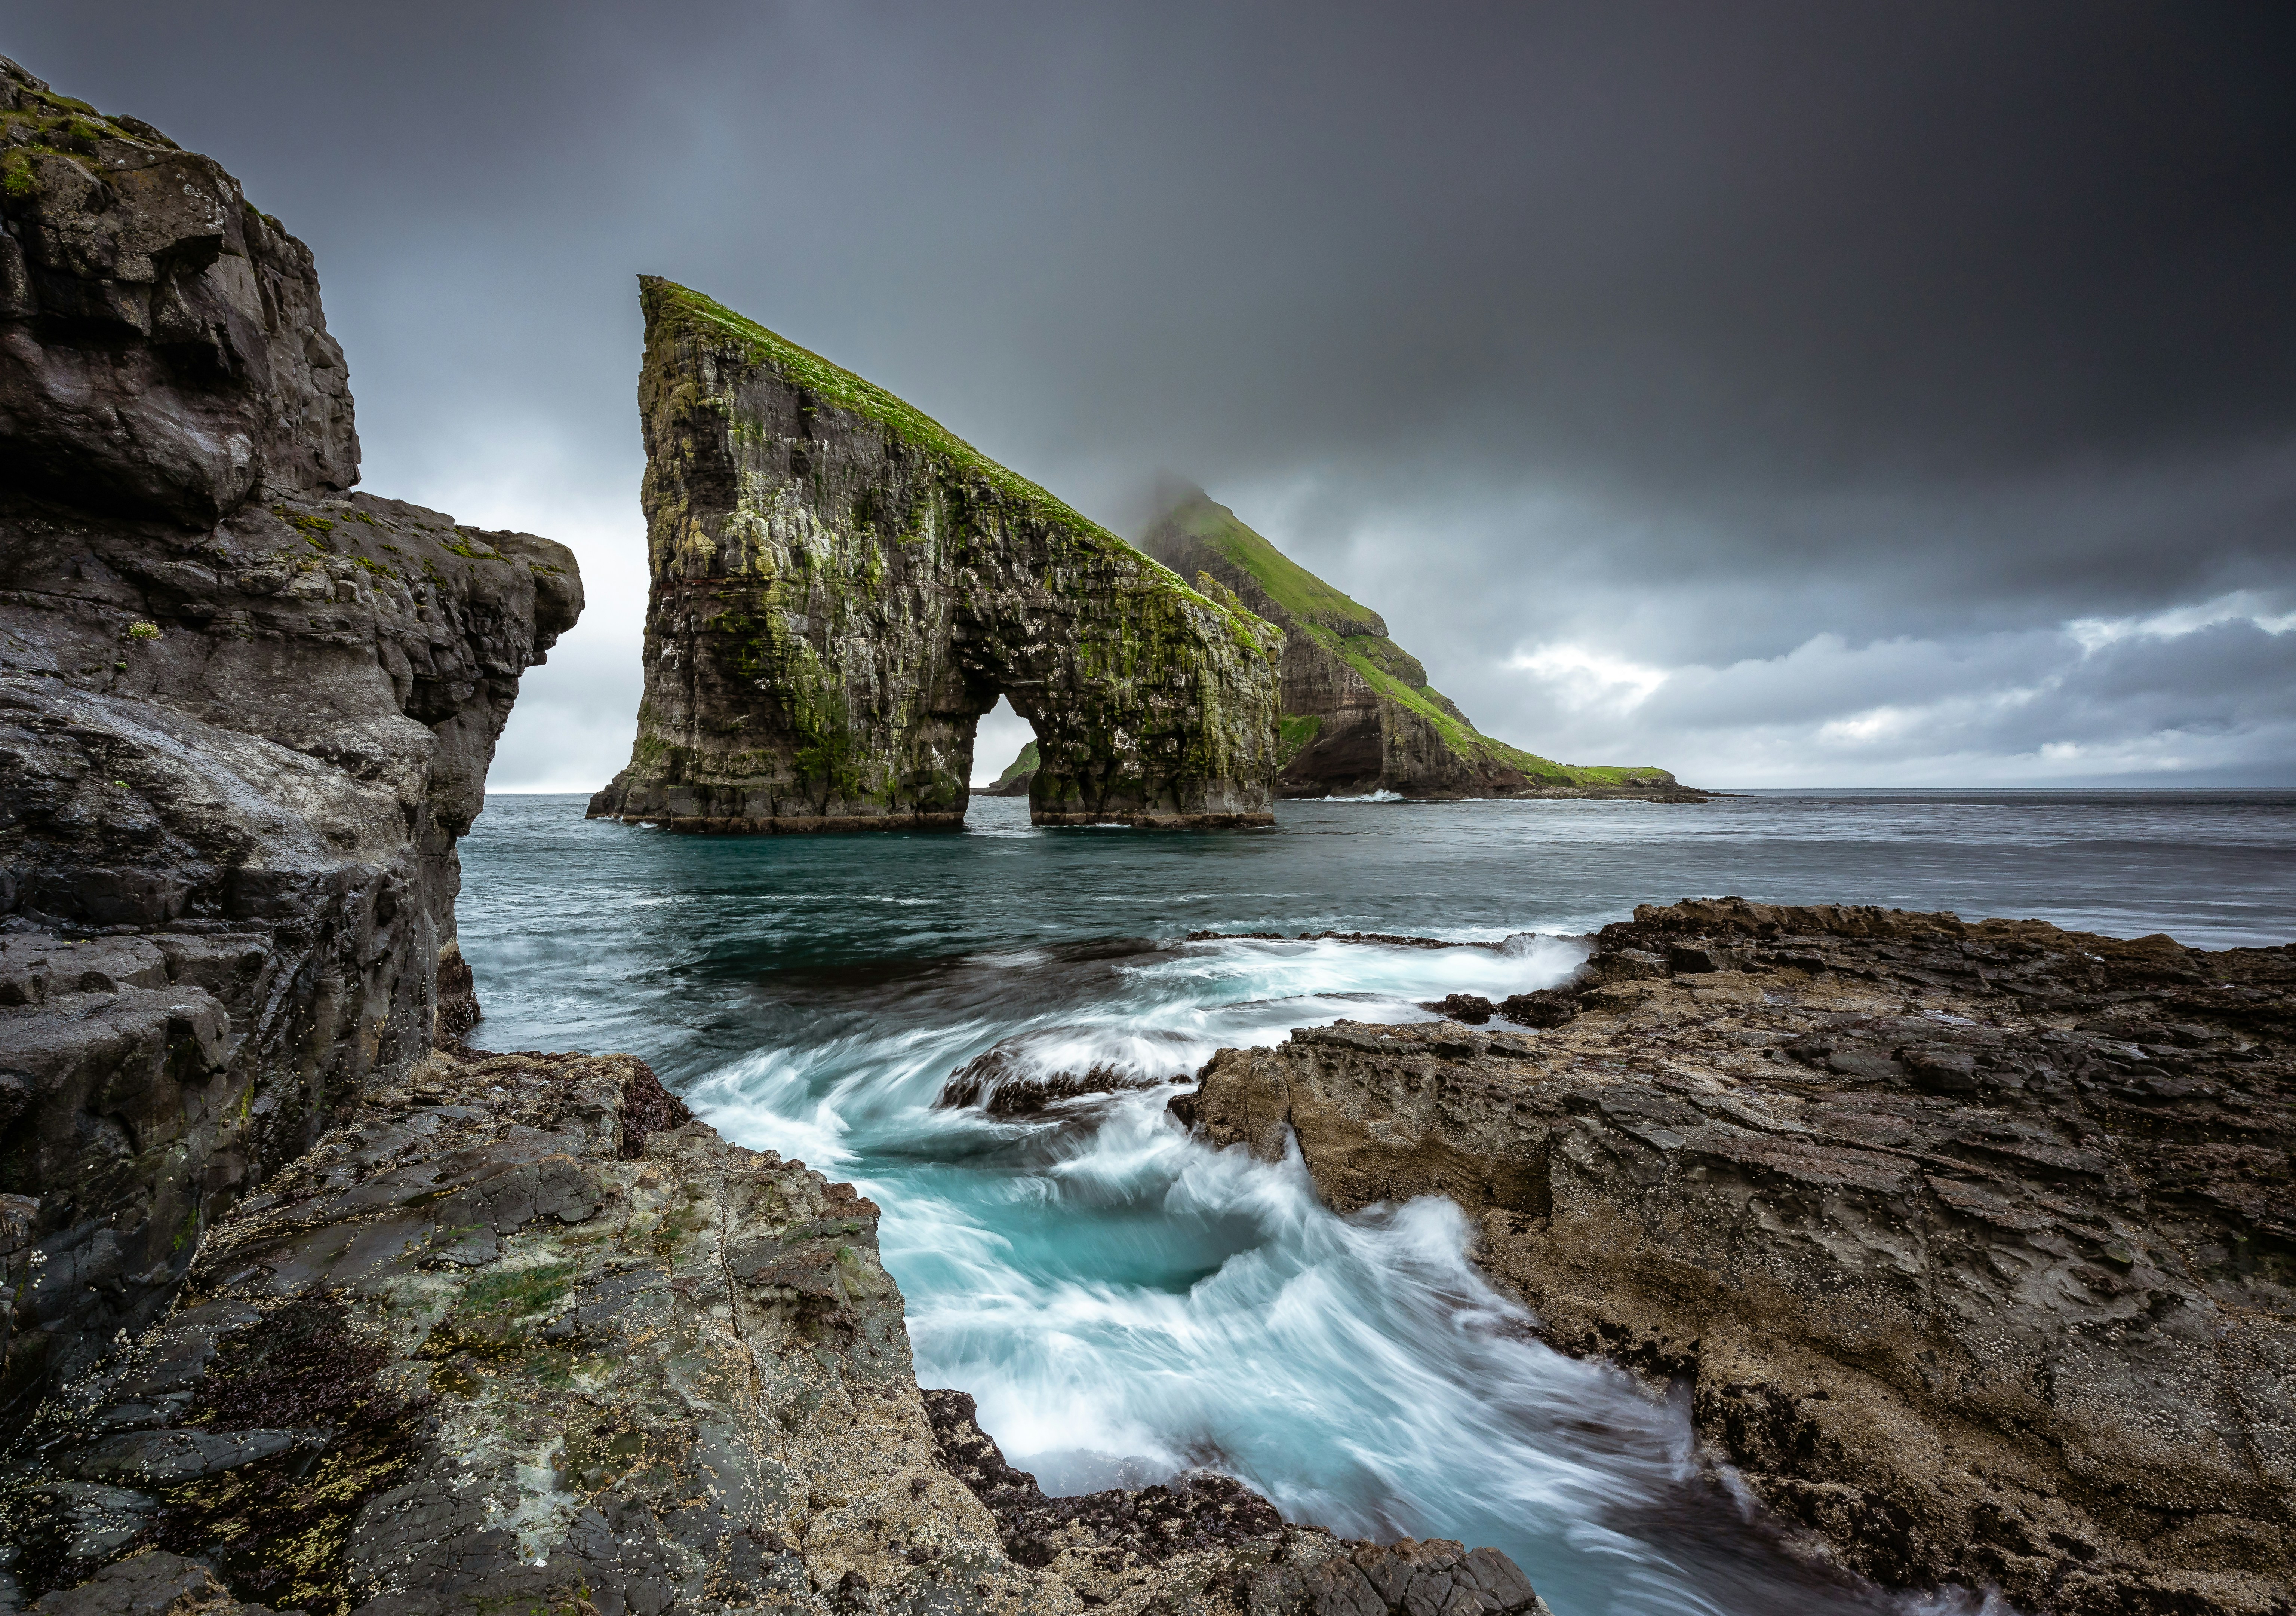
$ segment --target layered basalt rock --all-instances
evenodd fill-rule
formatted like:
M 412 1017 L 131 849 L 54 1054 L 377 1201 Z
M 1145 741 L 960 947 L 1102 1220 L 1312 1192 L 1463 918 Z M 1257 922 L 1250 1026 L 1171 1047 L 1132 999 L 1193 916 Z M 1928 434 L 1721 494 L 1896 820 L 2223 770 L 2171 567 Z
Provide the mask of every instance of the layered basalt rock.
M 1140 548 L 1211 595 L 1233 594 L 1238 604 L 1283 628 L 1286 639 L 1280 666 L 1281 789 L 1288 796 L 1359 795 L 1384 790 L 1412 797 L 1609 796 L 1673 800 L 1702 800 L 1663 769 L 1563 765 L 1481 734 L 1455 703 L 1431 685 L 1425 666 L 1390 638 L 1384 619 L 1294 562 L 1201 490 L 1177 485 L 1168 489 L 1169 507 L 1140 539 Z
M 1004 694 L 1037 731 L 1039 762 L 1029 787 L 1033 821 L 1209 826 L 1268 823 L 1275 762 L 1274 665 L 1283 636 L 1250 614 L 1208 597 L 890 395 L 684 287 L 650 277 L 641 282 L 647 331 L 639 398 L 649 460 L 643 488 L 652 578 L 645 644 L 645 691 L 631 764 L 592 801 L 591 813 L 687 831 L 765 832 L 955 827 L 968 800 L 974 724 Z
M 1321 1192 L 1338 1209 L 1443 1193 L 1480 1218 L 1481 1265 L 1525 1300 L 1553 1342 L 1690 1383 L 1696 1425 L 1771 1507 L 1816 1532 L 1842 1562 L 1884 1582 L 1997 1585 L 2019 1609 L 2072 1612 L 2285 1612 L 2296 1571 L 2285 1523 L 2296 1514 L 2296 1215 L 2288 1162 L 2296 1139 L 2296 949 L 2195 951 L 2161 936 L 2126 942 L 2026 922 L 1718 901 L 1650 908 L 1603 932 L 1579 980 L 1506 1004 L 1555 1029 L 1488 1033 L 1457 1022 L 1303 1029 L 1282 1048 L 1221 1052 L 1187 1106 L 1204 1136 L 1274 1158 L 1293 1136 Z
M 440 513 L 341 489 L 356 480 L 357 449 L 340 353 L 326 332 L 308 250 L 245 203 L 230 175 L 134 119 L 102 117 L 4 62 L 0 70 L 0 1195 L 20 1237 L 0 1236 L 10 1296 L 0 1406 L 10 1404 L 152 1318 L 221 1210 L 305 1148 L 364 1082 L 402 1070 L 430 1050 L 444 995 L 451 1034 L 476 1015 L 454 932 L 455 843 L 480 809 L 486 769 L 521 676 L 582 607 L 572 556 L 545 538 L 458 528 Z
M 356 1113 L 211 1231 L 176 1311 L 49 1406 L 32 1432 L 35 1458 L 0 1496 L 15 1594 L 59 1616 L 153 1599 L 152 1608 L 402 1616 L 501 1610 L 695 1616 L 767 1610 L 827 1616 L 1111 1611 L 1120 1616 L 1545 1616 L 1526 1579 L 1503 1554 L 1448 1543 L 1363 1545 L 1292 1524 L 1232 1479 L 1203 1474 L 1144 1489 L 1051 1500 L 974 1426 L 970 1399 L 916 1388 L 898 1291 L 878 1259 L 876 1206 L 798 1162 L 732 1145 L 691 1118 L 628 1056 L 435 1054 L 397 1087 L 373 1085 Z

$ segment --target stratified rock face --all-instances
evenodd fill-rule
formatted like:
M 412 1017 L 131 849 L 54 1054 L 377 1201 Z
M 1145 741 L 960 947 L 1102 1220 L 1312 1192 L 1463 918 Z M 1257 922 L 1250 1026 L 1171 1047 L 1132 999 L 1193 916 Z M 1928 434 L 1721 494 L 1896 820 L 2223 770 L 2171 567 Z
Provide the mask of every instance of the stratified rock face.
M 1821 1533 L 1847 1563 L 1887 1583 L 1997 1584 L 2019 1609 L 2078 1613 L 2286 1612 L 2296 1502 L 2296 1219 L 2288 1161 L 2296 1140 L 2296 948 L 2199 953 L 2161 937 L 2124 941 L 2021 923 L 1850 908 L 1789 908 L 1726 900 L 1638 909 L 1634 923 L 1605 928 L 1581 980 L 1494 1007 L 1549 1033 L 1349 1024 L 1300 1031 L 1285 1047 L 1220 1053 L 1190 1111 L 1206 1137 L 1280 1155 L 1288 1130 L 1335 1208 L 1445 1193 L 1481 1218 L 1483 1266 L 1521 1293 L 1554 1343 L 1693 1382 L 1694 1419 L 1771 1506 Z
M 1214 595 L 1232 591 L 1239 605 L 1283 628 L 1286 637 L 1280 671 L 1282 792 L 1292 797 L 1393 792 L 1414 797 L 1531 795 L 1690 797 L 1663 768 L 1565 766 L 1482 735 L 1451 701 L 1431 685 L 1423 665 L 1391 640 L 1382 617 L 1300 567 L 1200 490 L 1188 489 L 1140 541 L 1142 550 Z
M 0 1484 L 0 1534 L 16 1551 L 0 1585 L 53 1616 L 135 1609 L 388 1616 L 594 1610 L 601 1616 L 983 1616 L 1077 1615 L 1090 1605 L 1132 1616 L 1545 1616 L 1546 1608 L 1505 1555 L 1451 1542 L 1357 1544 L 1292 1524 L 1231 1478 L 1200 1474 L 1138 1491 L 1050 1500 L 973 1425 L 971 1399 L 916 1387 L 898 1291 L 879 1259 L 876 1206 L 797 1162 L 731 1145 L 668 1098 L 649 1070 L 629 1057 L 437 1055 L 399 1088 L 372 1087 L 356 1115 L 212 1231 L 177 1311 L 48 1406 L 31 1432 L 34 1464 Z
M 486 769 L 522 672 L 577 618 L 582 599 L 571 554 L 544 538 L 460 529 L 441 514 L 368 496 L 323 496 L 357 474 L 348 399 L 303 247 L 243 209 L 231 176 L 142 126 L 94 119 L 8 67 L 0 264 L 20 293 L 0 317 L 0 1205 L 20 1196 L 1 1407 L 153 1316 L 219 1211 L 306 1146 L 357 1086 L 427 1054 L 447 990 L 452 1034 L 476 1015 L 455 943 L 455 841 L 480 809 Z
M 593 800 L 592 813 L 697 831 L 754 832 L 956 826 L 968 799 L 974 723 L 1004 693 L 1036 730 L 1041 760 L 1029 791 L 1037 824 L 1112 820 L 1193 826 L 1267 823 L 1275 768 L 1275 668 L 1282 635 L 1239 609 L 1212 601 L 892 397 L 685 288 L 649 277 L 641 282 L 647 334 L 639 398 L 649 459 L 644 486 L 652 573 L 644 699 L 631 765 Z
M 246 201 L 236 181 L 211 159 L 184 152 L 140 119 L 104 118 L 0 58 L 0 483 L 45 492 L 76 505 L 209 526 L 266 488 L 278 494 L 324 496 L 357 481 L 358 449 L 342 351 L 326 332 L 311 252 Z

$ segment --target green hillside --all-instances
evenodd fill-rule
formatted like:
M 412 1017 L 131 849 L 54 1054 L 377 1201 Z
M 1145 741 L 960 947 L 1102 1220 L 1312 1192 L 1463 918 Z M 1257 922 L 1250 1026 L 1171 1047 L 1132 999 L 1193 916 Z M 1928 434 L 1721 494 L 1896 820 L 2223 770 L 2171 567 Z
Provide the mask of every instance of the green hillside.
M 1017 780 L 1036 771 L 1039 765 L 1038 746 L 1036 741 L 1032 740 L 1025 745 L 988 790 L 994 792 L 1008 787 Z
M 1185 535 L 1258 583 L 1288 635 L 1304 635 L 1351 668 L 1375 691 L 1426 721 L 1454 754 L 1519 771 L 1536 784 L 1620 788 L 1642 783 L 1672 783 L 1672 776 L 1656 767 L 1566 765 L 1481 734 L 1455 703 L 1431 685 L 1423 665 L 1389 637 L 1381 615 L 1300 566 L 1219 504 L 1198 491 L 1166 514 L 1146 545 L 1152 554 L 1169 546 L 1169 535 Z M 1313 741 L 1319 716 L 1286 714 L 1283 720 L 1287 752 Z

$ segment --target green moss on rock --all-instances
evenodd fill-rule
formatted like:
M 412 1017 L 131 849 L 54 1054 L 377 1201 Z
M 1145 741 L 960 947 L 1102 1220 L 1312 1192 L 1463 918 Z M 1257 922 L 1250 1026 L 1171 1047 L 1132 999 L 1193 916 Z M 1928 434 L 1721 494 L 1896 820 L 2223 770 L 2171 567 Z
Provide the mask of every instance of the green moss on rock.
M 1032 722 L 1041 747 L 1033 799 L 1039 819 L 1076 814 L 1171 823 L 1231 823 L 1266 818 L 1275 770 L 1275 668 L 1283 636 L 1221 587 L 1207 594 L 987 456 L 906 402 L 692 290 L 649 277 L 641 283 L 648 331 L 639 394 L 649 456 L 643 491 L 652 570 L 646 694 L 630 767 L 593 802 L 593 812 L 702 830 L 954 825 L 969 793 L 972 726 L 1003 693 Z
M 1307 570 L 1200 490 L 1190 490 L 1149 530 L 1142 546 L 1166 564 L 1196 577 L 1198 590 L 1278 623 L 1287 636 L 1281 673 L 1280 762 L 1286 792 L 1307 795 L 1388 788 L 1413 795 L 1480 795 L 1518 791 L 1669 791 L 1678 789 L 1664 769 L 1564 765 L 1483 734 L 1429 680 L 1424 666 L 1390 637 L 1381 615 Z

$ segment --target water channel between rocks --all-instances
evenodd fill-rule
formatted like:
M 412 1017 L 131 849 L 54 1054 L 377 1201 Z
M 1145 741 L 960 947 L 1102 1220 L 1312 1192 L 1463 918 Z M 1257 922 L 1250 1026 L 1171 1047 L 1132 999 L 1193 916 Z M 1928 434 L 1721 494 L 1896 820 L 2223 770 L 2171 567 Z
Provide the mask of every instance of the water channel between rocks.
M 1275 832 L 1031 831 L 1025 800 L 976 799 L 964 834 L 693 840 L 583 820 L 580 798 L 494 796 L 465 848 L 460 926 L 488 1017 L 472 1037 L 483 1047 L 634 1051 L 729 1136 L 852 1179 L 883 1207 L 883 1257 L 904 1290 L 921 1382 L 974 1392 L 983 1426 L 1052 1492 L 1141 1485 L 1200 1464 L 1236 1474 L 1294 1517 L 1356 1536 L 1451 1536 L 1513 1554 L 1561 1615 L 1976 1609 L 1973 1598 L 1889 1599 L 1846 1587 L 1785 1557 L 1698 1468 L 1684 1411 L 1645 1396 L 1617 1371 L 1556 1355 L 1467 1262 L 1468 1224 L 1450 1203 L 1427 1201 L 1341 1219 L 1323 1210 L 1297 1161 L 1274 1168 L 1193 1144 L 1164 1114 L 1173 1086 L 1221 1046 L 1267 1043 L 1332 1019 L 1425 1020 L 1417 1003 L 1461 990 L 1496 998 L 1562 980 L 1584 953 L 1570 938 L 1651 902 L 1718 893 L 2046 918 L 2067 926 L 2217 947 L 2296 938 L 2296 793 L 1761 793 L 1694 806 L 1581 802 L 1284 803 Z M 933 1104 L 953 1071 L 1001 1045 L 1012 1076 L 1110 1069 L 1143 1086 L 1007 1120 Z M 1350 942 L 1185 941 L 1190 931 L 1384 931 L 1498 946 L 1435 950 Z

